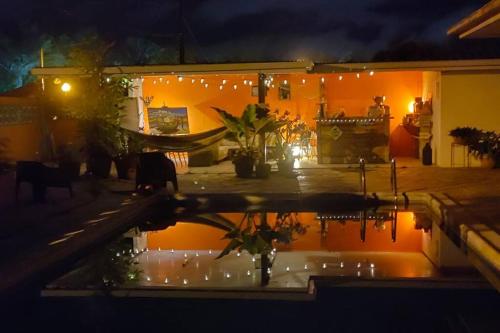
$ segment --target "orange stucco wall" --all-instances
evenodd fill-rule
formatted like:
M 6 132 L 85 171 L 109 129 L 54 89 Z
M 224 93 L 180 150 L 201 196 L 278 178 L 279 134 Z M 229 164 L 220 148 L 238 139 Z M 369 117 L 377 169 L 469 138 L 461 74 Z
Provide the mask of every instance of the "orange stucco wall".
M 294 114 L 299 114 L 312 128 L 320 100 L 320 81 L 323 76 L 325 83 L 325 97 L 330 115 L 343 109 L 347 116 L 366 115 L 368 106 L 372 104 L 372 97 L 376 95 L 384 95 L 394 117 L 391 123 L 391 131 L 395 129 L 407 111 L 408 103 L 422 94 L 422 72 L 380 72 L 371 76 L 367 73 L 362 73 L 358 79 L 355 73 L 342 74 L 343 80 L 338 80 L 339 74 L 282 74 L 273 76 L 274 87 L 270 88 L 266 97 L 266 102 L 272 110 L 278 109 L 282 111 L 287 110 Z M 198 75 L 190 77 L 184 77 L 181 82 L 174 76 L 152 77 L 145 78 L 143 84 L 143 95 L 154 97 L 150 107 L 168 106 L 173 107 L 187 107 L 190 129 L 192 133 L 202 132 L 220 126 L 217 114 L 210 106 L 220 107 L 233 114 L 239 115 L 247 104 L 257 103 L 257 96 L 251 96 L 251 85 L 244 85 L 244 80 L 251 81 L 253 85 L 257 85 L 257 75 Z M 280 100 L 278 96 L 278 85 L 286 80 L 290 83 L 291 93 L 291 100 Z M 223 80 L 227 81 L 222 90 L 218 89 Z M 203 86 L 208 82 L 208 88 Z M 236 83 L 237 89 L 232 88 Z M 204 84 L 200 82 L 203 78 Z

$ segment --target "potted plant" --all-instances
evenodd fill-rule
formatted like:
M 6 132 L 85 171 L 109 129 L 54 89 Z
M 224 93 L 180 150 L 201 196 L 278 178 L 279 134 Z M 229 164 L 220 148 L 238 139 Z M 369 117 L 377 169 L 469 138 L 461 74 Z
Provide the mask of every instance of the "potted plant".
M 277 120 L 283 126 L 278 126 L 275 130 L 277 154 L 278 152 L 277 163 L 279 171 L 286 175 L 292 174 L 295 157 L 293 155 L 293 147 L 294 143 L 300 142 L 300 139 L 305 136 L 305 133 L 308 129 L 305 123 L 301 121 L 298 115 L 294 118 L 290 118 L 290 114 L 287 110 L 280 117 L 279 110 L 276 110 Z
M 71 64 L 81 69 L 85 75 L 75 82 L 75 89 L 67 98 L 66 109 L 73 118 L 78 120 L 84 142 L 84 149 L 87 165 L 87 171 L 96 176 L 104 178 L 109 176 L 112 158 L 121 152 L 121 132 L 120 121 L 123 114 L 124 104 L 127 94 L 125 93 L 130 87 L 130 81 L 125 77 L 106 77 L 104 70 L 104 59 L 112 45 L 105 44 L 94 38 L 83 42 L 71 50 L 69 57 Z
M 268 116 L 268 109 L 258 105 L 248 105 L 245 109 L 240 117 L 236 117 L 221 109 L 213 107 L 219 114 L 224 124 L 231 134 L 233 140 L 237 142 L 239 146 L 239 151 L 233 157 L 233 163 L 235 166 L 235 171 L 238 177 L 249 178 L 253 176 L 254 167 L 260 156 L 258 145 L 258 138 L 260 134 L 270 132 L 274 130 L 276 123 L 274 119 Z M 267 176 L 270 171 L 270 167 L 265 166 L 263 161 L 258 164 L 259 172 L 259 176 Z
M 471 141 L 475 140 L 480 133 L 479 129 L 468 127 L 457 127 L 457 128 L 450 130 L 449 135 L 453 137 L 454 141 L 454 143 L 458 144 L 465 145 L 469 144 Z
M 144 142 L 137 136 L 122 130 L 121 135 L 121 139 L 120 150 L 117 155 L 113 159 L 116 167 L 118 178 L 121 179 L 129 179 L 131 178 L 130 174 L 135 170 L 138 158 L 138 154 L 141 153 L 144 147 Z
M 57 155 L 58 163 L 59 167 L 63 170 L 69 175 L 72 180 L 78 179 L 80 175 L 81 162 L 82 162 L 81 150 L 72 145 L 68 144 L 69 145 L 64 144 L 57 147 Z
M 477 138 L 468 144 L 468 148 L 472 155 L 480 160 L 482 166 L 488 168 L 496 168 L 500 167 L 500 136 L 492 131 L 481 131 Z

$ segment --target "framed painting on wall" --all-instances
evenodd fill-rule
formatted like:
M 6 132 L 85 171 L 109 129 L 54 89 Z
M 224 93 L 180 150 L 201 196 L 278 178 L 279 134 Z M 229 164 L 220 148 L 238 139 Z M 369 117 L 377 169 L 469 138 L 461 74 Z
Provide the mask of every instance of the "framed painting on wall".
M 188 120 L 187 107 L 163 107 L 159 108 L 148 108 L 148 115 L 149 125 L 150 131 L 154 134 L 189 134 L 189 125 Z

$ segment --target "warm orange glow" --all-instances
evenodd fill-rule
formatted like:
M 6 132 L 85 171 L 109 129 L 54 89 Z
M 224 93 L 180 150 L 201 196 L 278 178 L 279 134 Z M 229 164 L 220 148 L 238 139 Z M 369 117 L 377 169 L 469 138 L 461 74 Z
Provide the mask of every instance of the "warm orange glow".
M 298 220 L 309 228 L 305 235 L 295 236 L 296 240 L 291 245 L 280 245 L 279 250 L 284 251 L 288 250 L 313 251 L 325 250 L 334 251 L 384 251 L 407 252 L 420 252 L 422 244 L 422 233 L 416 229 L 412 213 L 403 212 L 398 214 L 396 242 L 391 241 L 391 222 L 385 222 L 385 230 L 379 231 L 375 229 L 373 220 L 367 222 L 365 243 L 360 240 L 360 221 L 349 221 L 344 225 L 334 222 L 327 222 L 328 231 L 324 237 L 321 236 L 320 224 L 316 217 L 316 213 L 298 213 Z M 159 232 L 153 232 L 148 235 L 148 248 L 153 249 L 159 248 L 180 250 L 185 249 L 201 250 L 205 249 L 222 250 L 227 244 L 228 240 L 222 240 L 225 231 L 210 226 L 178 222 L 175 226 Z M 240 223 L 243 213 L 226 213 L 221 215 L 236 223 Z M 273 224 L 276 218 L 276 213 L 269 213 L 267 218 L 269 223 Z
M 69 92 L 70 90 L 71 92 L 71 88 L 72 88 L 70 84 L 66 82 L 61 85 L 61 90 L 65 93 Z
M 408 109 L 409 113 L 414 113 L 414 102 L 412 101 L 411 100 L 408 104 Z

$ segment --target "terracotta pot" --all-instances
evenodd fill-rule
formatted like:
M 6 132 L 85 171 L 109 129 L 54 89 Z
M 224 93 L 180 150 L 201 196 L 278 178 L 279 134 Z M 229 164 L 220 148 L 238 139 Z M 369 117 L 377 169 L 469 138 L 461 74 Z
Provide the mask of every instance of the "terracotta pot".
M 137 161 L 137 156 L 134 154 L 127 154 L 129 155 L 125 155 L 114 158 L 114 162 L 116 167 L 117 173 L 119 179 L 130 179 L 129 174 L 130 169 L 135 169 L 135 168 Z
M 293 167 L 294 161 L 292 160 L 281 160 L 277 162 L 278 166 L 278 169 L 280 173 L 288 175 L 292 173 L 293 171 Z
M 491 169 L 495 167 L 495 160 L 490 156 L 485 156 L 480 158 L 481 167 Z
M 453 143 L 462 145 L 466 145 L 466 141 L 465 138 L 461 137 L 453 137 Z
M 253 175 L 253 170 L 255 161 L 252 157 L 246 156 L 241 156 L 236 158 L 233 162 L 235 166 L 235 171 L 237 176 L 241 178 L 251 178 Z
M 260 164 L 256 165 L 256 177 L 264 179 L 269 177 L 271 170 L 271 165 L 267 163 L 263 163 L 265 164 Z
M 101 154 L 93 154 L 88 157 L 87 163 L 87 170 L 91 172 L 95 176 L 101 178 L 108 178 L 110 174 L 112 159 L 109 155 Z

